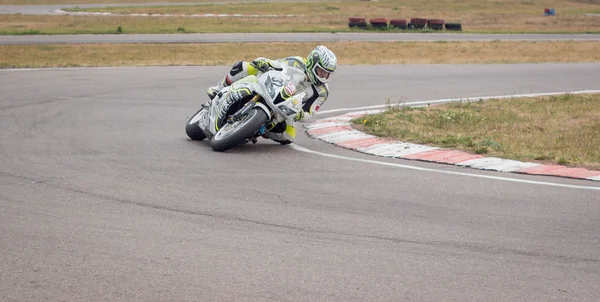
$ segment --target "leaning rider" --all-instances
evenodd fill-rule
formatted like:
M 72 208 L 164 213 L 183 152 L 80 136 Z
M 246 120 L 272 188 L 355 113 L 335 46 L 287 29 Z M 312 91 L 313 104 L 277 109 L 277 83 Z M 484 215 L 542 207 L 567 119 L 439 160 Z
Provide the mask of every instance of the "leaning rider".
M 307 93 L 303 100 L 303 110 L 295 117 L 294 121 L 307 122 L 326 100 L 329 93 L 329 88 L 327 83 L 337 67 L 337 59 L 334 53 L 325 46 L 319 45 L 310 52 L 306 59 L 299 56 L 292 56 L 274 60 L 262 57 L 257 58 L 251 62 L 241 61 L 235 63 L 227 75 L 216 85 L 207 89 L 207 94 L 211 100 L 225 87 L 229 86 L 249 75 L 257 75 L 261 72 L 265 72 L 271 69 L 280 69 L 282 63 L 299 69 L 304 70 L 307 76 L 303 86 L 298 87 L 298 91 Z M 286 120 L 276 125 L 270 125 L 267 129 L 268 131 L 263 137 L 271 139 L 282 144 L 287 144 L 292 142 L 295 137 L 295 129 L 292 120 L 292 125 L 288 125 Z M 226 104 L 233 104 L 235 100 L 232 100 Z M 229 95 L 234 98 L 240 94 Z M 228 107 L 223 109 L 227 111 Z

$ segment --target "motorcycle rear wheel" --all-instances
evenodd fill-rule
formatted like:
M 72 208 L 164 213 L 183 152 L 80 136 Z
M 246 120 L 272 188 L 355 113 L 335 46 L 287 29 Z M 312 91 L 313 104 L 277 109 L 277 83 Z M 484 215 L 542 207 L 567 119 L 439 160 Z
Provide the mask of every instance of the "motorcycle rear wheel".
M 212 138 L 210 144 L 213 150 L 216 151 L 222 152 L 232 148 L 242 143 L 256 133 L 259 129 L 268 119 L 267 114 L 261 109 L 256 108 L 251 110 L 238 121 L 225 124 Z
M 186 126 L 186 133 L 190 139 L 194 140 L 198 140 L 200 141 L 206 138 L 206 136 L 200 128 L 198 123 L 202 113 L 202 111 L 206 109 L 204 107 L 200 109 L 187 121 Z

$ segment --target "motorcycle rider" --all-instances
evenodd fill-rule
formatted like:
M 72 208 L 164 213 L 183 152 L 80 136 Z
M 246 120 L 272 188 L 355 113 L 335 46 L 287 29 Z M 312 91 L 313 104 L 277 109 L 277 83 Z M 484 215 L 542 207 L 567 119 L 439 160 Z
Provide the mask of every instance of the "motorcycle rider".
M 323 45 L 319 45 L 312 50 L 306 58 L 298 56 L 291 56 L 274 60 L 263 57 L 259 57 L 250 62 L 243 61 L 239 61 L 234 64 L 227 75 L 218 83 L 214 86 L 207 89 L 207 94 L 211 100 L 225 87 L 229 86 L 249 75 L 257 76 L 261 73 L 273 69 L 281 69 L 282 63 L 305 71 L 306 75 L 306 80 L 302 86 L 298 88 L 299 92 L 303 91 L 307 93 L 303 100 L 303 109 L 295 118 L 284 121 L 276 125 L 272 124 L 267 127 L 268 132 L 262 136 L 283 144 L 291 143 L 295 137 L 295 133 L 294 122 L 298 121 L 302 122 L 306 122 L 310 120 L 312 116 L 328 98 L 329 92 L 328 82 L 335 71 L 337 64 L 337 59 L 334 53 Z M 244 93 L 229 93 L 225 96 L 227 97 L 226 106 L 222 112 L 226 112 L 232 104 L 246 96 Z

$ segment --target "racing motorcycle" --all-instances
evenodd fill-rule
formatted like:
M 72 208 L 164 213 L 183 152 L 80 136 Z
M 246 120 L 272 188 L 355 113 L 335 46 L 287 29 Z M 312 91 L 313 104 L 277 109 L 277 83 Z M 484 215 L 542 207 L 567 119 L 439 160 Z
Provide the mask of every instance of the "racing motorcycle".
M 304 72 L 299 69 L 286 65 L 279 69 L 273 69 L 256 76 L 249 76 L 223 89 L 211 100 L 207 101 L 186 123 L 186 133 L 191 140 L 198 140 L 209 139 L 211 148 L 215 151 L 224 151 L 248 142 L 256 143 L 258 138 L 266 133 L 268 125 L 274 125 L 286 120 L 293 119 L 302 109 L 302 100 L 307 93 L 298 90 L 305 78 Z M 224 114 L 221 109 L 226 100 L 227 93 L 238 93 L 240 85 L 244 91 L 250 91 L 249 96 L 241 99 L 235 104 L 231 104 L 230 109 Z

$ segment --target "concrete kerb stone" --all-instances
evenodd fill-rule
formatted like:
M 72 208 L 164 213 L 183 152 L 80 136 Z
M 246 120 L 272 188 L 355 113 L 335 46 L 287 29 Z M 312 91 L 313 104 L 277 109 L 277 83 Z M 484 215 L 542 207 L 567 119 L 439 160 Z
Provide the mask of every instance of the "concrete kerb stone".
M 567 172 L 563 173 L 550 172 L 556 169 L 545 168 L 557 165 L 547 165 L 531 162 L 524 162 L 494 157 L 484 157 L 477 155 L 473 155 L 474 159 L 470 159 L 458 162 L 451 160 L 452 157 L 456 158 L 458 151 L 397 141 L 387 141 L 381 138 L 381 142 L 373 140 L 379 137 L 364 133 L 354 128 L 350 121 L 368 114 L 377 113 L 386 109 L 352 112 L 332 117 L 317 120 L 304 125 L 307 134 L 311 137 L 347 149 L 366 154 L 389 158 L 397 158 L 433 162 L 453 165 L 461 167 L 483 170 L 524 174 L 552 176 L 600 181 L 600 171 L 562 167 Z M 436 153 L 435 159 L 427 159 L 431 151 L 442 151 Z M 373 142 L 373 144 L 366 142 L 364 147 L 360 145 L 361 140 Z M 329 129 L 324 132 L 315 132 L 319 129 Z M 572 173 L 574 169 L 584 173 Z M 350 141 L 354 143 L 343 143 Z
M 503 159 L 494 157 L 487 157 L 485 158 L 475 159 L 462 162 L 455 164 L 458 166 L 469 167 L 484 170 L 492 170 L 504 172 L 514 172 L 522 169 L 540 165 L 541 164 L 527 162 L 523 162 L 512 160 Z
M 440 149 L 440 148 L 401 142 L 392 142 L 388 143 L 383 143 L 363 148 L 357 148 L 356 150 L 363 153 L 384 157 L 399 158 L 403 158 L 407 156 L 416 154 L 432 150 L 436 150 Z

